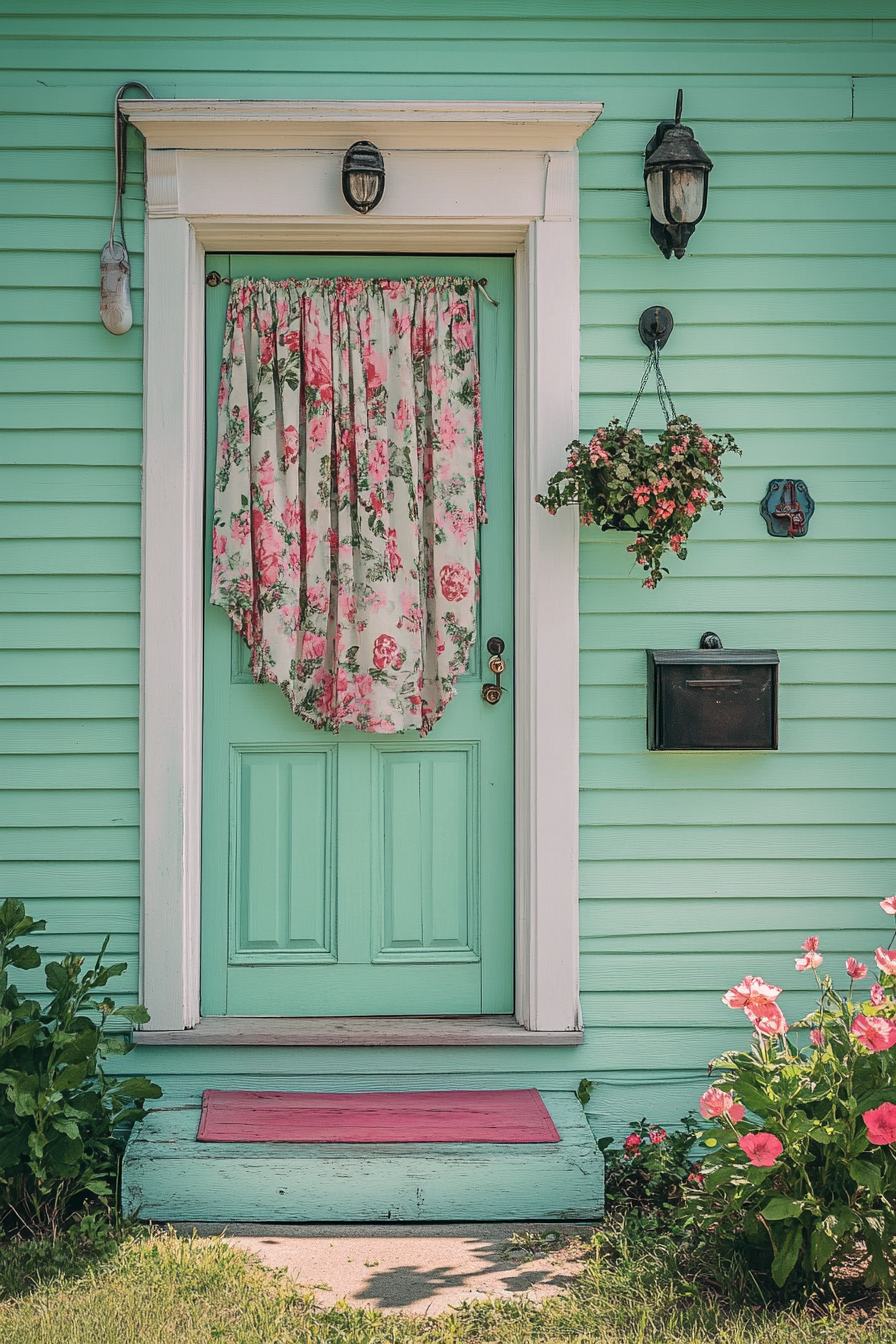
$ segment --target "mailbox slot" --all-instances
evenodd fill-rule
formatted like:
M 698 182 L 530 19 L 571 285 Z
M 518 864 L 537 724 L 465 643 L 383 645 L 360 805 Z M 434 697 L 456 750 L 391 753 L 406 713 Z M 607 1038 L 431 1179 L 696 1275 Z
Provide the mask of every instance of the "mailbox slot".
M 740 650 L 703 648 L 696 650 L 647 650 L 648 742 L 649 750 L 776 750 L 778 745 L 777 716 L 779 656 L 775 650 Z

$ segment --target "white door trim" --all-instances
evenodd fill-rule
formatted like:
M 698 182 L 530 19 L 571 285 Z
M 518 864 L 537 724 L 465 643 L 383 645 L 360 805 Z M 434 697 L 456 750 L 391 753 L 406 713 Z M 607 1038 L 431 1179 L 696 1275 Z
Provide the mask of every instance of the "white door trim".
M 571 510 L 552 518 L 532 502 L 535 492 L 562 463 L 565 444 L 578 433 L 579 285 L 577 139 L 599 116 L 602 104 L 363 104 L 138 101 L 126 104 L 127 115 L 147 137 L 147 211 L 145 253 L 145 363 L 141 657 L 141 991 L 156 1031 L 190 1029 L 199 1021 L 199 937 L 203 583 L 204 373 L 205 250 L 513 252 L 516 262 L 515 512 L 516 844 L 516 1019 L 527 1031 L 581 1035 L 578 986 L 578 529 Z M 342 151 L 355 138 L 375 139 L 385 151 L 387 182 L 384 200 L 372 218 L 359 217 L 342 201 L 339 169 Z

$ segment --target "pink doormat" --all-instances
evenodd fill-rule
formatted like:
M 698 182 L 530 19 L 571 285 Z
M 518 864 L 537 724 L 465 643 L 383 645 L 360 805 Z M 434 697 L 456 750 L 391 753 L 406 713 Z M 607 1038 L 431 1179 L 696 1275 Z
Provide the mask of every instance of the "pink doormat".
M 331 1094 L 205 1090 L 197 1139 L 204 1142 L 381 1143 L 489 1143 L 504 1144 L 560 1142 L 560 1136 L 537 1090 L 467 1091 L 412 1093 Z

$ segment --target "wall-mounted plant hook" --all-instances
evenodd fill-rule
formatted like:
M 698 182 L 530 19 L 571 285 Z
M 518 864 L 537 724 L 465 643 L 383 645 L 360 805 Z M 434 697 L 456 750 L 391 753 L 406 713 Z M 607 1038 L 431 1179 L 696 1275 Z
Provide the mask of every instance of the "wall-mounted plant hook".
M 663 348 L 668 340 L 674 325 L 673 316 L 667 308 L 660 306 L 654 306 L 643 311 L 640 317 L 638 327 L 639 336 L 643 344 L 651 351 Z

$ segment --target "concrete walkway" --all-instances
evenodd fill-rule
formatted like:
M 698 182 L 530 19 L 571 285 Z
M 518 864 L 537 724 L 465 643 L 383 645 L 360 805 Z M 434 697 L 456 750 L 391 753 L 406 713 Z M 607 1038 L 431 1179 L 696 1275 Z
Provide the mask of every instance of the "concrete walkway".
M 188 1236 L 194 1227 L 200 1236 L 225 1235 L 230 1243 L 254 1254 L 269 1265 L 283 1268 L 303 1287 L 313 1290 L 317 1303 L 326 1307 L 342 1300 L 353 1306 L 420 1315 L 440 1313 L 467 1300 L 491 1298 L 540 1300 L 569 1288 L 584 1266 L 591 1229 L 583 1224 L 522 1224 L 518 1223 L 345 1225 L 177 1224 L 175 1228 Z

